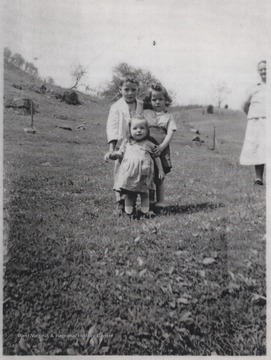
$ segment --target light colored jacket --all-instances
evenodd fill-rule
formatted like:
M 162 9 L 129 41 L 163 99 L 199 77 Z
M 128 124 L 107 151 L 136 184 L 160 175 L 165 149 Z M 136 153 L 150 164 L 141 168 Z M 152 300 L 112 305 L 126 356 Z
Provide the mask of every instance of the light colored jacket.
M 106 127 L 108 143 L 114 140 L 116 140 L 119 144 L 127 137 L 128 133 L 128 126 L 130 118 L 131 118 L 129 110 L 128 105 L 123 98 L 121 98 L 113 104 L 110 109 L 107 122 L 107 129 Z M 139 100 L 136 100 L 136 114 L 142 114 L 143 110 L 143 101 Z

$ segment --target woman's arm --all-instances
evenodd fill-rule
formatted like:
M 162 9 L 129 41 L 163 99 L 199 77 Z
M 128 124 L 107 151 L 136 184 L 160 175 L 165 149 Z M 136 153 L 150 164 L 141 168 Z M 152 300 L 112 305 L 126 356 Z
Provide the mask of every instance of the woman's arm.
M 243 105 L 242 108 L 247 115 L 248 113 L 249 108 L 250 106 L 251 97 L 250 95 L 249 99 L 246 100 Z
M 252 95 L 250 95 L 243 104 L 242 107 L 243 110 L 247 115 L 248 113 L 251 101 Z

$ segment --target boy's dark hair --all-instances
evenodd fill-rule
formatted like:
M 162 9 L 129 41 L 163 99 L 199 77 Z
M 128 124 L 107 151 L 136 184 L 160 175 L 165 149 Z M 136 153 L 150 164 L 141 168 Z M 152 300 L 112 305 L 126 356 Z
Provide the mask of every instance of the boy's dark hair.
M 129 74 L 125 74 L 120 80 L 120 87 L 123 86 L 124 83 L 129 82 L 137 84 L 138 86 L 140 85 L 138 80 L 135 74 L 131 73 L 127 73 Z
M 144 120 L 146 125 L 147 132 L 146 139 L 149 139 L 150 133 L 150 132 L 147 120 L 142 116 L 138 114 L 134 115 L 129 121 L 128 126 L 129 130 L 128 139 L 129 141 L 133 140 L 131 133 L 131 124 L 133 119 L 140 120 Z
M 162 86 L 162 84 L 158 82 L 157 83 L 153 83 L 148 90 L 147 93 L 146 97 L 144 99 L 144 109 L 152 109 L 151 99 L 153 90 L 154 91 L 157 91 L 162 92 L 165 98 L 165 106 L 168 107 L 172 102 L 172 100 L 164 86 Z

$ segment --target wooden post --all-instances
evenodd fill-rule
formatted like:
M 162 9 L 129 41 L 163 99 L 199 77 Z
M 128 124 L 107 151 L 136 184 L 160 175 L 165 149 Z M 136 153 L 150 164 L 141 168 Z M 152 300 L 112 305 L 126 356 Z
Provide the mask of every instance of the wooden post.
M 24 130 L 26 133 L 30 133 L 34 134 L 36 133 L 36 129 L 33 127 L 34 119 L 34 115 L 33 117 L 34 111 L 33 101 L 31 100 L 30 99 L 31 103 L 30 107 L 31 111 L 31 126 L 27 128 L 24 128 Z
M 33 102 L 31 99 L 31 128 L 33 128 Z
M 215 130 L 215 125 L 213 125 L 214 127 L 213 140 L 213 150 L 215 150 L 216 137 Z

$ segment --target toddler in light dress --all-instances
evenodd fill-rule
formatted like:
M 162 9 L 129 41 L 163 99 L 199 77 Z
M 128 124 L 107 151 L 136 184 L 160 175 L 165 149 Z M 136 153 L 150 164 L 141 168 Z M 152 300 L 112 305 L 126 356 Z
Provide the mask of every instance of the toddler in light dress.
M 130 216 L 135 215 L 135 202 L 139 193 L 141 200 L 141 214 L 147 218 L 154 216 L 154 213 L 150 211 L 150 207 L 149 196 L 150 190 L 154 189 L 154 163 L 156 164 L 157 170 L 157 176 L 162 182 L 164 178 L 164 173 L 160 157 L 152 155 L 156 146 L 149 139 L 149 130 L 147 121 L 142 116 L 134 116 L 129 123 L 129 137 L 123 141 L 118 151 L 106 153 L 105 160 L 113 160 L 120 159 L 122 160 L 115 178 L 114 186 L 114 190 L 119 193 L 125 193 L 125 213 Z

